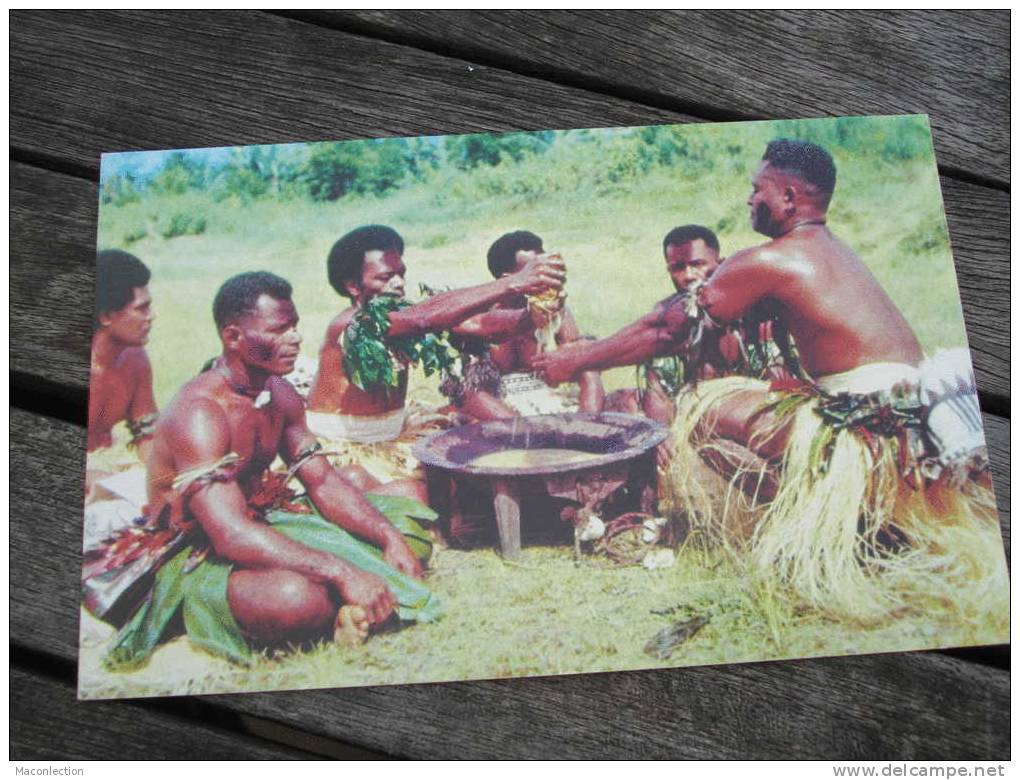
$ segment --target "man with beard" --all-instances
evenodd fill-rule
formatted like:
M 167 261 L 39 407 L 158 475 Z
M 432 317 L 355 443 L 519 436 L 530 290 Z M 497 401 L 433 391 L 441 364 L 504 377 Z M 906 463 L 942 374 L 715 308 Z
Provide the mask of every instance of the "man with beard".
M 639 362 L 661 354 L 695 352 L 705 331 L 763 311 L 791 334 L 799 356 L 800 380 L 775 383 L 739 376 L 705 381 L 679 399 L 673 433 L 679 450 L 666 477 L 667 509 L 709 535 L 752 536 L 751 549 L 755 563 L 782 576 L 812 603 L 861 616 L 887 612 L 896 602 L 868 574 L 894 572 L 898 582 L 921 581 L 933 557 L 895 554 L 905 549 L 947 555 L 951 533 L 964 527 L 972 546 L 952 550 L 983 570 L 991 538 L 986 496 L 975 497 L 975 474 L 984 484 L 987 462 L 967 350 L 943 351 L 927 362 L 911 326 L 859 257 L 825 225 L 836 180 L 835 166 L 827 151 L 812 143 L 780 139 L 770 143 L 754 176 L 748 204 L 754 229 L 771 240 L 728 257 L 698 293 L 694 306 L 679 303 L 656 310 L 607 339 L 536 358 L 535 367 L 554 383 L 583 371 Z M 704 462 L 726 480 L 708 490 Z
M 145 659 L 166 631 L 178 602 L 183 605 L 186 631 L 194 642 L 239 661 L 248 657 L 248 643 L 275 645 L 318 637 L 334 631 L 361 638 L 397 611 L 405 618 L 429 619 L 437 610 L 428 590 L 416 580 L 423 569 L 404 537 L 371 500 L 329 464 L 305 424 L 303 400 L 283 377 L 293 370 L 301 342 L 289 282 L 268 272 L 251 272 L 232 277 L 219 289 L 212 308 L 224 351 L 209 368 L 183 386 L 158 422 L 147 464 L 149 502 L 146 527 L 131 529 L 85 561 L 85 601 L 93 614 L 115 624 L 127 622 L 111 655 L 112 662 L 133 665 Z M 150 598 L 135 610 L 111 573 L 139 560 L 161 563 Z M 285 475 L 271 475 L 268 467 L 279 455 L 290 468 Z M 308 494 L 300 500 L 286 484 L 295 475 Z M 412 513 L 428 510 L 405 498 L 400 506 Z M 188 617 L 206 614 L 208 621 Z
M 413 306 L 403 300 L 406 271 L 403 239 L 394 229 L 379 225 L 367 225 L 351 231 L 335 243 L 326 262 L 330 286 L 353 303 L 331 321 L 321 348 L 317 374 L 308 397 L 309 425 L 320 436 L 329 441 L 348 440 L 367 444 L 396 439 L 404 426 L 409 357 L 402 345 L 413 351 L 436 344 L 429 336 L 447 331 L 496 304 L 521 296 L 561 289 L 566 276 L 561 259 L 541 254 L 513 273 L 486 284 L 436 294 Z M 520 325 L 521 312 L 494 312 L 485 316 L 491 322 L 503 322 L 509 331 Z M 366 376 L 386 378 L 368 383 Z

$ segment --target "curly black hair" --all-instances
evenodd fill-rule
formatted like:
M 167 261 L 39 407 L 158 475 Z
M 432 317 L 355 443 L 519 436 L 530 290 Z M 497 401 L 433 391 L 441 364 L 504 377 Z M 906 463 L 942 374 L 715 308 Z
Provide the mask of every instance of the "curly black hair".
M 122 309 L 134 299 L 134 289 L 147 285 L 151 277 L 151 273 L 147 266 L 137 257 L 123 250 L 112 249 L 97 252 L 97 276 L 96 299 L 94 318 L 94 327 L 99 327 L 99 317 L 103 314 Z
M 343 297 L 353 298 L 344 285 L 348 282 L 360 283 L 365 254 L 372 251 L 395 251 L 402 254 L 404 250 L 403 238 L 392 228 L 382 225 L 365 225 L 357 228 L 347 233 L 336 242 L 331 249 L 327 259 L 328 281 L 335 291 Z
M 257 301 L 261 295 L 267 295 L 277 300 L 290 300 L 292 295 L 292 286 L 288 281 L 272 273 L 264 271 L 242 273 L 230 278 L 221 285 L 214 299 L 213 306 L 213 317 L 219 331 L 242 316 L 255 313 Z
M 708 228 L 700 225 L 691 224 L 674 228 L 667 233 L 663 240 L 663 250 L 664 256 L 670 244 L 677 246 L 700 239 L 717 253 L 720 247 L 716 234 Z
M 514 272 L 516 265 L 516 255 L 518 251 L 531 251 L 540 252 L 544 251 L 542 239 L 533 233 L 521 230 L 504 234 L 491 245 L 487 254 L 488 267 L 493 277 L 498 278 L 508 272 Z
M 826 206 L 830 202 L 835 187 L 836 177 L 836 168 L 832 157 L 824 148 L 811 142 L 787 139 L 776 139 L 769 143 L 762 159 L 778 169 L 792 174 L 814 188 Z

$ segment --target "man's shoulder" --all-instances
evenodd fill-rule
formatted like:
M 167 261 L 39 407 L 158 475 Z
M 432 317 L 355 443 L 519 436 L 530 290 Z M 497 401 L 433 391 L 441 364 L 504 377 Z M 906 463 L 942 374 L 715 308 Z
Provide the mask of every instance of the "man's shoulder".
M 341 336 L 353 318 L 356 310 L 354 306 L 351 306 L 337 314 L 330 322 L 327 328 L 324 346 L 333 346 L 337 345 Z
M 219 384 L 210 372 L 204 372 L 183 384 L 160 417 L 171 425 L 189 424 L 196 420 L 220 419 L 224 417 L 225 412 L 214 391 L 214 387 Z
M 270 378 L 267 384 L 267 388 L 270 392 L 273 405 L 286 412 L 290 412 L 304 407 L 304 402 L 301 396 L 293 385 L 284 377 L 275 376 Z
M 151 371 L 151 364 L 145 347 L 139 346 L 125 348 L 121 354 L 119 363 L 121 367 L 133 373 L 138 373 Z
M 802 246 L 785 240 L 784 236 L 757 246 L 751 247 L 732 254 L 723 263 L 721 269 L 728 265 L 731 269 L 753 270 L 758 273 L 768 275 L 787 276 L 796 275 L 806 270 L 804 262 L 805 257 Z

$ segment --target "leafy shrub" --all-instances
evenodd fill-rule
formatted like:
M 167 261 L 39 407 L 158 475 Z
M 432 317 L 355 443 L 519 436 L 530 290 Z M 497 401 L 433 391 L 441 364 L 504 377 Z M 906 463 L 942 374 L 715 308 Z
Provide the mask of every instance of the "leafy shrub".
M 117 174 L 104 180 L 101 186 L 100 198 L 103 204 L 110 204 L 121 206 L 137 202 L 141 199 L 141 194 L 134 181 L 130 175 Z
M 169 239 L 177 236 L 186 235 L 198 235 L 205 232 L 207 225 L 207 219 L 203 216 L 184 211 L 174 213 L 165 227 L 162 229 L 161 234 L 164 239 Z
M 125 245 L 129 245 L 138 241 L 144 238 L 149 234 L 145 226 L 137 226 L 126 231 L 123 236 L 123 242 Z

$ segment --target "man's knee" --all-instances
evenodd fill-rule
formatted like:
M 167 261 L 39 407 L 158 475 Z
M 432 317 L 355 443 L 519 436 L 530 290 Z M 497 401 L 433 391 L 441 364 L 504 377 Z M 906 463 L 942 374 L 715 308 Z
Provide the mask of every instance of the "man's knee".
M 361 466 L 356 464 L 351 464 L 345 466 L 339 467 L 337 471 L 341 477 L 358 489 L 363 491 L 372 489 L 379 486 L 381 483 L 369 474 L 369 472 Z
M 715 438 L 728 440 L 747 445 L 750 439 L 754 420 L 763 399 L 756 393 L 741 393 L 718 404 L 707 412 L 699 422 L 695 430 L 695 437 L 700 443 Z
M 300 574 L 285 570 L 257 572 L 243 570 L 232 573 L 228 582 L 228 601 L 235 617 L 246 631 L 257 638 L 269 641 L 281 640 L 291 636 L 299 637 L 322 628 L 328 624 L 338 608 L 325 586 L 312 581 Z

